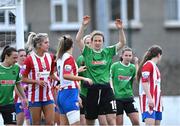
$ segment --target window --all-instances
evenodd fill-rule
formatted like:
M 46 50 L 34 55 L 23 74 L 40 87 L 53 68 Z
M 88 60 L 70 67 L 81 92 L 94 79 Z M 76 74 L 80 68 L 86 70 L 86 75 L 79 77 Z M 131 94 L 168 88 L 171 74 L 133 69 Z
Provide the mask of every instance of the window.
M 168 27 L 173 27 L 171 28 L 175 27 L 178 28 L 176 27 L 180 27 L 180 0 L 166 0 L 165 3 L 165 26 Z
M 111 21 L 110 26 L 113 27 L 114 25 L 114 23 L 113 23 L 116 18 L 118 18 L 122 19 L 125 25 L 126 28 L 129 22 L 131 24 L 131 28 L 138 28 L 142 27 L 141 23 L 140 22 L 140 13 L 139 0 L 110 0 L 111 3 L 109 4 L 110 6 L 110 23 Z
M 14 11 L 8 10 L 0 10 L 0 27 L 1 27 L 0 31 L 13 31 L 11 30 L 15 31 L 15 18 Z
M 51 0 L 51 30 L 57 31 L 58 30 L 77 30 L 79 27 L 80 22 L 83 16 L 83 0 Z

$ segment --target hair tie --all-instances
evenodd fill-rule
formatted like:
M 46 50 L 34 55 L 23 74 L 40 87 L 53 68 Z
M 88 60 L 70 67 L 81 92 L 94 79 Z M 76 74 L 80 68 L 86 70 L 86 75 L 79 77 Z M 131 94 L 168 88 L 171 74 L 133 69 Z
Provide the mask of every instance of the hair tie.
M 66 37 L 66 36 L 63 36 L 64 40 L 68 39 Z

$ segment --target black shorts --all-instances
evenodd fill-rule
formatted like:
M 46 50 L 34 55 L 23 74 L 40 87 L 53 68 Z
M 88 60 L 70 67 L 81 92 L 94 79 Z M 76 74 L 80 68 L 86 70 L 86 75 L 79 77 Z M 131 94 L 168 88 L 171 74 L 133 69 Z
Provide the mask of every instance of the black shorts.
M 103 85 L 99 85 L 95 84 L 93 85 L 89 88 L 88 89 L 86 105 L 86 111 L 85 115 L 86 119 L 91 119 L 89 120 L 96 119 L 97 119 L 98 115 L 103 115 L 116 113 L 117 112 L 116 107 L 116 102 L 114 96 L 113 91 L 109 84 Z
M 15 124 L 16 124 L 16 120 L 15 105 L 14 104 L 10 104 L 8 105 L 0 106 L 0 112 L 2 115 L 2 117 L 4 121 L 4 125 Z
M 81 97 L 83 107 L 80 107 L 80 114 L 85 114 L 85 110 L 86 102 L 86 97 L 80 94 L 80 99 Z
M 131 99 L 121 100 L 116 100 L 117 110 L 117 115 L 122 115 L 125 110 L 126 114 L 133 113 L 134 112 L 138 112 L 137 106 L 134 105 L 135 101 L 133 98 L 129 98 Z

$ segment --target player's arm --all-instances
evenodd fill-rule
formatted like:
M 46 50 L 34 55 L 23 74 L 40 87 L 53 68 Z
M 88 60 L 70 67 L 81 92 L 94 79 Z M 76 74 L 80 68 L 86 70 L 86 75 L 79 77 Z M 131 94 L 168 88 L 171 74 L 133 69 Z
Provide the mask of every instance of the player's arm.
M 121 48 L 123 48 L 123 47 L 126 43 L 126 38 L 123 28 L 123 24 L 121 20 L 120 19 L 116 19 L 115 23 L 117 28 L 119 31 L 119 41 L 116 45 L 116 48 L 118 52 Z
M 148 103 L 150 108 L 153 108 L 154 106 L 153 98 L 152 97 L 150 93 L 149 84 L 149 82 L 143 82 L 142 85 L 144 91 L 148 99 Z
M 87 15 L 83 17 L 83 21 L 81 27 L 80 25 L 80 29 L 79 29 L 77 34 L 76 37 L 76 42 L 78 46 L 82 51 L 85 45 L 82 39 L 83 37 L 84 31 L 89 23 L 90 21 L 90 16 L 87 16 Z

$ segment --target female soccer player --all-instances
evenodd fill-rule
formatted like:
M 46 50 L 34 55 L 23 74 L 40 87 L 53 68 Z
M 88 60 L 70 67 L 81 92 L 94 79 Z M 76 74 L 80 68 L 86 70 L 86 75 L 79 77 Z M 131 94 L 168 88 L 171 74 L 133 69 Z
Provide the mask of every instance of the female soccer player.
M 58 98 L 57 98 L 60 111 L 61 115 L 60 120 L 61 125 L 68 125 L 68 124 L 72 125 L 79 124 L 80 120 L 80 110 L 78 101 L 79 93 L 79 81 L 83 80 L 89 82 L 87 83 L 92 84 L 92 80 L 88 78 L 82 77 L 77 75 L 78 73 L 78 68 L 76 63 L 72 55 L 73 47 L 73 42 L 72 38 L 68 35 L 64 35 L 66 36 L 61 37 L 59 43 L 57 54 L 57 69 L 60 80 L 61 87 L 59 88 L 61 89 L 58 93 Z
M 119 31 L 119 42 L 115 45 L 103 48 L 104 37 L 103 33 L 99 31 L 95 31 L 91 33 L 91 36 L 92 48 L 89 47 L 85 45 L 83 41 L 76 41 L 76 42 L 78 46 L 82 51 L 82 55 L 84 56 L 85 63 L 87 67 L 87 77 L 91 78 L 93 81 L 93 85 L 88 88 L 87 99 L 86 111 L 86 115 L 87 123 L 93 125 L 94 125 L 95 119 L 99 119 L 100 126 L 101 125 L 115 125 L 116 121 L 115 120 L 115 115 L 116 111 L 114 95 L 109 83 L 110 73 L 110 64 L 111 66 L 113 56 L 116 55 L 117 51 L 121 49 L 124 45 L 126 42 L 125 34 L 124 34 L 122 22 L 120 19 L 116 19 L 115 23 L 117 28 Z M 82 34 L 89 23 L 90 22 L 90 18 L 89 16 L 85 16 L 84 15 L 82 24 L 77 34 Z
M 157 45 L 153 45 L 153 46 L 149 48 L 140 64 L 137 75 L 137 78 L 139 82 L 139 87 L 140 103 L 142 118 L 143 122 L 145 122 L 147 126 L 148 125 L 160 125 L 160 121 L 162 120 L 162 111 L 161 92 L 161 77 L 160 72 L 157 66 L 158 63 L 160 62 L 162 54 L 162 49 L 161 47 Z
M 138 113 L 137 106 L 135 106 L 135 102 L 133 92 L 133 82 L 136 76 L 136 70 L 138 66 L 138 61 L 137 57 L 134 57 L 137 60 L 133 60 L 136 62 L 133 62 L 136 64 L 132 64 L 131 62 L 133 59 L 133 53 L 132 49 L 127 47 L 125 47 L 122 51 L 120 61 L 116 62 L 111 65 L 110 73 L 111 75 L 111 79 L 110 81 L 112 86 L 114 90 L 116 101 L 117 109 L 116 124 L 119 125 L 123 125 L 123 116 L 124 110 L 130 119 L 132 123 L 132 125 L 139 125 L 139 118 Z
M 17 63 L 18 53 L 16 49 L 12 47 L 6 46 L 3 50 L 1 57 L 2 63 L 0 63 L 0 112 L 2 115 L 4 122 L 5 125 L 11 125 L 16 124 L 15 115 L 15 109 L 13 93 L 14 93 L 14 87 L 16 86 L 21 98 L 24 101 L 25 105 L 24 107 L 28 107 L 28 103 L 26 97 L 22 88 L 20 84 L 20 79 L 21 79 L 19 74 L 20 68 L 16 63 L 15 65 L 16 61 Z
M 40 125 L 41 117 L 41 112 L 43 112 L 44 113 L 45 121 L 47 125 L 53 125 L 54 123 L 54 102 L 52 92 L 51 93 L 50 79 L 54 79 L 58 81 L 58 79 L 54 74 L 55 61 L 54 56 L 48 53 L 49 45 L 49 39 L 47 34 L 45 33 L 39 33 L 37 34 L 32 32 L 28 37 L 28 44 L 30 44 L 33 49 L 29 54 L 26 59 L 24 63 L 24 67 L 25 69 L 23 73 L 22 74 L 22 82 L 27 83 L 28 83 L 28 97 L 30 109 L 32 117 L 32 124 L 35 125 Z

